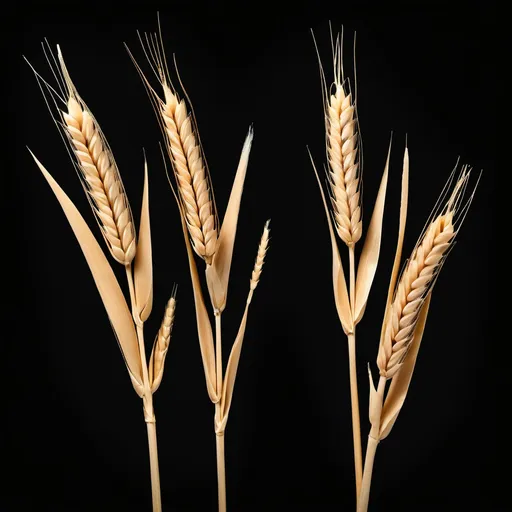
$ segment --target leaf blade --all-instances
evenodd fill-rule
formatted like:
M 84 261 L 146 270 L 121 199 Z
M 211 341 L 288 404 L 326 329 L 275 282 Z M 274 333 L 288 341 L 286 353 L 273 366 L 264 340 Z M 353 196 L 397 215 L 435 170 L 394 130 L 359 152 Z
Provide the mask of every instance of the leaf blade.
M 151 313 L 153 301 L 153 281 L 152 258 L 151 230 L 150 226 L 149 197 L 148 168 L 146 158 L 144 164 L 144 184 L 138 241 L 134 267 L 134 276 L 136 301 L 139 317 L 144 323 Z
M 382 228 L 385 202 L 389 170 L 390 156 L 392 141 L 390 141 L 387 158 L 369 226 L 367 232 L 357 271 L 355 308 L 354 323 L 357 324 L 361 319 L 364 313 L 369 294 L 376 272 L 379 260 L 382 232 Z
M 215 354 L 212 327 L 204 301 L 198 272 L 194 257 L 194 253 L 189 240 L 187 227 L 185 222 L 185 218 L 180 209 L 180 214 L 189 263 L 191 277 L 194 297 L 198 335 L 208 394 L 213 403 L 218 403 L 220 392 L 216 390 L 216 381 Z
M 90 269 L 116 336 L 131 378 L 135 380 L 134 386 L 137 392 L 136 383 L 142 387 L 142 369 L 136 332 L 130 311 L 115 275 L 106 257 L 87 224 L 73 203 L 63 190 L 32 152 L 30 153 L 50 186 L 61 206 L 82 250 Z
M 340 255 L 326 199 L 317 170 L 311 155 L 308 150 L 313 168 L 319 187 L 325 210 L 328 224 L 331 241 L 333 261 L 332 270 L 334 291 L 336 308 L 343 328 L 345 333 L 353 331 L 353 325 L 351 309 L 349 299 L 346 282 Z
M 223 430 L 227 422 L 232 400 L 239 361 L 240 359 L 242 346 L 244 338 L 247 321 L 250 302 L 247 301 L 243 317 L 234 343 L 233 344 L 226 369 L 222 394 L 221 424 L 218 426 Z
M 216 249 L 211 266 L 207 268 L 208 289 L 209 289 L 213 305 L 217 309 L 222 312 L 226 306 L 229 277 L 234 245 L 241 199 L 253 137 L 253 131 L 251 126 L 244 143 L 226 211 L 220 231 Z

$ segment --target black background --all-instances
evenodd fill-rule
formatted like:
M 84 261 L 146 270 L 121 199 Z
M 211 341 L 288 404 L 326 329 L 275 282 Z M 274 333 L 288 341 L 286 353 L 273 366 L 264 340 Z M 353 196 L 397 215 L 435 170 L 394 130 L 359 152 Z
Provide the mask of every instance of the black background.
M 102 126 L 117 159 L 134 212 L 140 211 L 144 146 L 149 160 L 155 284 L 154 310 L 145 330 L 149 342 L 154 336 L 173 283 L 179 283 L 177 318 L 163 382 L 155 397 L 164 510 L 203 511 L 217 509 L 213 409 L 207 397 L 196 332 L 190 281 L 178 216 L 165 176 L 157 145 L 161 135 L 142 85 L 121 43 L 126 41 L 144 66 L 135 30 L 154 30 L 159 8 L 167 53 L 175 52 L 183 81 L 194 104 L 221 215 L 225 207 L 248 124 L 254 123 L 255 137 L 240 214 L 224 333 L 225 355 L 238 329 L 260 233 L 265 220 L 272 217 L 272 242 L 262 280 L 253 300 L 226 437 L 228 504 L 231 511 L 289 510 L 322 511 L 354 509 L 352 446 L 346 344 L 333 303 L 330 246 L 323 208 L 306 150 L 307 143 L 319 165 L 324 160 L 322 108 L 316 56 L 309 29 L 314 28 L 325 64 L 330 56 L 328 20 L 346 29 L 347 49 L 356 30 L 359 112 L 364 143 L 364 211 L 367 226 L 385 159 L 390 132 L 395 131 L 380 264 L 364 318 L 358 330 L 358 363 L 363 440 L 368 432 L 366 363 L 374 364 L 396 237 L 401 165 L 406 132 L 411 156 L 410 205 L 404 256 L 409 253 L 458 156 L 484 174 L 471 211 L 435 289 L 423 345 L 407 400 L 391 436 L 378 448 L 370 510 L 504 510 L 492 473 L 496 445 L 493 355 L 498 343 L 488 327 L 493 298 L 494 206 L 495 68 L 493 3 L 428 2 L 379 4 L 338 2 L 289 5 L 274 3 L 166 3 L 156 7 L 69 4 L 61 8 L 19 5 L 4 19 L 8 39 L 4 51 L 8 143 L 3 147 L 12 163 L 3 173 L 8 179 L 2 198 L 7 301 L 2 310 L 6 335 L 1 346 L 4 376 L 2 463 L 9 476 L 1 482 L 0 511 L 150 510 L 150 487 L 146 436 L 140 401 L 133 391 L 106 316 L 83 257 L 56 200 L 24 148 L 28 144 L 92 224 L 94 219 L 23 54 L 47 79 L 51 78 L 39 44 L 43 37 L 61 45 L 75 84 Z

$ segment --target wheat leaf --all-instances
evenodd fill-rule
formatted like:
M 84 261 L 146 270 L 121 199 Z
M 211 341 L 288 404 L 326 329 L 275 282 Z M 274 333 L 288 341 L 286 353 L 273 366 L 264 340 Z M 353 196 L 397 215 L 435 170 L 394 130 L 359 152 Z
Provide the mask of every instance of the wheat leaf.
M 244 313 L 237 336 L 233 345 L 231 351 L 226 370 L 222 394 L 222 409 L 221 414 L 223 428 L 227 422 L 227 420 L 231 405 L 238 366 L 247 322 L 249 307 L 249 302 L 247 302 Z
M 327 203 L 320 179 L 317 170 L 310 153 L 309 154 L 318 183 L 325 210 L 331 239 L 333 260 L 333 283 L 336 306 L 341 323 L 345 333 L 352 332 L 353 328 L 352 316 L 344 272 L 339 251 L 337 244 L 331 219 Z
M 146 321 L 152 311 L 153 295 L 152 254 L 150 222 L 149 205 L 149 196 L 148 173 L 147 161 L 145 159 L 144 168 L 144 187 L 139 232 L 134 269 L 135 293 L 138 313 L 142 322 Z
M 73 203 L 46 169 L 31 152 L 32 156 L 57 198 L 79 243 L 90 269 L 117 338 L 126 364 L 131 377 L 135 381 L 133 386 L 137 389 L 137 385 L 142 386 L 142 369 L 136 333 L 132 317 L 123 294 L 112 269 L 96 239 L 83 218 Z
M 208 393 L 210 398 L 213 403 L 217 403 L 219 399 L 220 390 L 216 390 L 215 354 L 212 328 L 201 289 L 201 285 L 192 247 L 188 235 L 187 228 L 183 214 L 181 214 L 182 227 L 184 235 L 187 251 L 194 296 L 198 333 L 200 348 L 204 369 Z
M 355 310 L 355 314 L 354 323 L 357 324 L 362 318 L 376 271 L 378 263 L 380 251 L 384 210 L 388 177 L 390 154 L 392 141 L 390 141 L 387 158 L 375 204 L 372 216 L 365 239 L 364 247 L 361 254 L 357 272 Z
M 251 126 L 246 137 L 240 158 L 234 182 L 232 188 L 228 204 L 218 239 L 216 249 L 211 266 L 207 268 L 208 289 L 209 289 L 213 305 L 217 309 L 222 312 L 226 304 L 229 276 L 237 227 L 238 216 L 246 173 L 253 137 L 253 131 Z
M 381 419 L 380 432 L 379 436 L 381 440 L 388 436 L 396 420 L 405 400 L 413 373 L 423 334 L 427 318 L 431 297 L 430 293 L 424 303 L 420 311 L 413 338 L 408 351 L 407 355 L 398 372 L 393 378 L 386 397 L 382 411 Z

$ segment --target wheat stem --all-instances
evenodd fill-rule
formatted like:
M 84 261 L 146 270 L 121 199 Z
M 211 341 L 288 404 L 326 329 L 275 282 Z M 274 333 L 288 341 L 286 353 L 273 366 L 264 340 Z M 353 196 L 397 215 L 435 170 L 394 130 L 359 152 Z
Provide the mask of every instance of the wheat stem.
M 220 401 L 215 404 L 215 420 L 216 442 L 217 467 L 218 487 L 218 498 L 219 512 L 226 512 L 227 503 L 226 502 L 226 490 L 224 436 L 224 431 L 217 431 L 217 426 L 222 420 L 221 403 Z M 217 393 L 222 394 L 223 382 L 222 349 L 221 322 L 221 314 L 217 309 L 215 312 L 215 327 L 216 335 L 215 339 L 216 343 L 216 365 Z
M 379 436 L 380 424 L 373 424 L 368 439 L 361 490 L 358 498 L 357 507 L 357 512 L 367 512 L 368 508 L 370 491 L 373 469 L 377 447 L 379 443 Z M 387 378 L 380 376 L 376 397 L 379 397 L 382 402 L 383 400 Z
M 355 326 L 353 326 L 353 332 L 348 334 L 349 370 L 351 402 L 352 425 L 355 473 L 356 485 L 356 497 L 359 496 L 362 478 L 362 469 L 363 463 L 362 458 L 361 435 L 358 391 L 356 357 L 356 343 Z M 349 245 L 349 256 L 350 278 L 349 285 L 350 301 L 352 312 L 354 316 L 355 298 L 355 263 L 354 244 Z
M 132 308 L 132 313 L 134 316 L 141 360 L 144 391 L 143 402 L 144 416 L 147 428 L 150 462 L 150 469 L 152 493 L 153 512 L 162 512 L 159 470 L 156 430 L 156 423 L 153 405 L 153 395 L 149 378 L 148 368 L 145 350 L 143 331 L 143 324 L 138 317 L 138 311 L 136 307 L 134 282 L 131 264 L 125 266 Z

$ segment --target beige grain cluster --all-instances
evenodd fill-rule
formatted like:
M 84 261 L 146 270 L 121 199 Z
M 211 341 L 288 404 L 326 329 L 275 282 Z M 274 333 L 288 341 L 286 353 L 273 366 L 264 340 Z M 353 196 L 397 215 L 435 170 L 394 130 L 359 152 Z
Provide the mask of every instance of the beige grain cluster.
M 68 133 L 93 205 L 100 222 L 102 230 L 112 255 L 117 261 L 125 265 L 129 265 L 135 256 L 136 248 L 135 230 L 133 220 L 119 172 L 111 153 L 95 123 L 94 119 L 90 112 L 80 104 L 71 94 L 67 103 L 67 112 L 63 112 L 63 116 L 66 127 Z
M 266 254 L 269 244 L 269 236 L 270 232 L 269 225 L 270 220 L 268 220 L 265 225 L 258 249 L 257 255 L 251 277 L 250 284 L 250 288 L 252 291 L 256 289 L 260 279 L 263 267 Z
M 342 84 L 336 82 L 334 94 L 330 95 L 326 108 L 327 148 L 329 167 L 330 186 L 337 231 L 343 242 L 349 246 L 353 245 L 361 238 L 362 228 L 360 197 L 358 151 L 358 140 L 357 121 L 355 117 L 355 107 L 352 100 L 352 93 L 346 95 Z
M 177 180 L 180 195 L 186 216 L 187 224 L 194 250 L 207 264 L 211 264 L 216 247 L 217 239 L 217 231 L 216 220 L 205 167 L 197 134 L 195 133 L 194 126 L 191 116 L 187 111 L 185 100 L 181 99 L 164 83 L 165 100 L 161 105 L 161 114 L 170 148 L 169 152 Z
M 164 367 L 165 359 L 170 343 L 172 329 L 174 321 L 176 305 L 176 300 L 174 296 L 172 296 L 166 306 L 164 317 L 160 328 L 157 335 L 149 366 L 149 379 L 152 384 L 152 392 L 155 392 L 158 388 L 162 380 Z
M 383 342 L 380 346 L 377 361 L 381 375 L 389 379 L 393 377 L 400 368 L 414 335 L 415 328 L 421 308 L 426 296 L 431 288 L 444 256 L 450 247 L 456 232 L 453 223 L 453 211 L 449 211 L 437 217 L 428 228 L 422 240 L 414 251 L 404 271 L 397 288 L 390 312 L 386 319 L 385 332 Z

